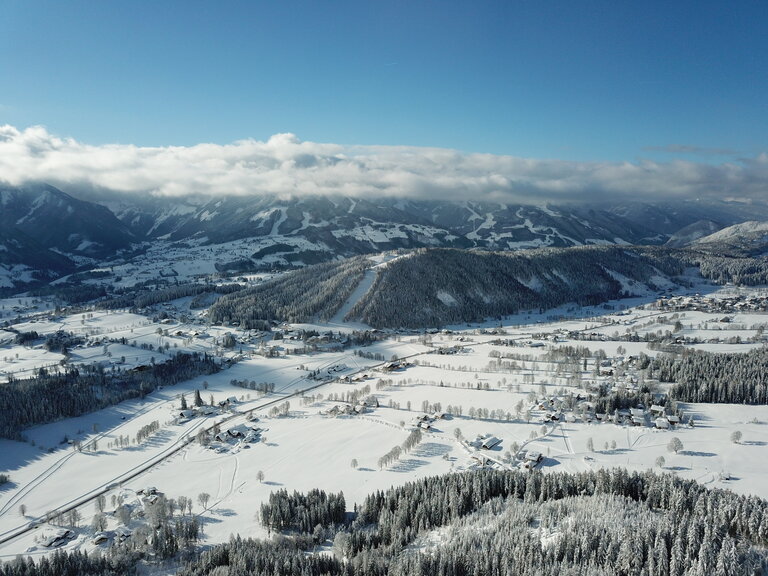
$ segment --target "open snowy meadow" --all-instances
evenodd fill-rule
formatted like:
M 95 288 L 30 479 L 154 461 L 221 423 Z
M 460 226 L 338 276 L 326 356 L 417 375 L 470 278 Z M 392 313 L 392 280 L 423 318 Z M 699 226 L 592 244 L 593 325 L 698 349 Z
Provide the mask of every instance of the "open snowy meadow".
M 677 309 L 645 299 L 575 312 L 573 307 L 429 333 L 387 333 L 366 346 L 334 346 L 344 335 L 364 327 L 341 324 L 279 326 L 281 336 L 208 325 L 203 320 L 163 321 L 125 312 L 55 312 L 45 302 L 7 302 L 23 320 L 0 334 L 0 380 L 20 379 L 40 371 L 97 364 L 107 371 L 140 369 L 182 351 L 209 353 L 225 364 L 220 372 L 158 389 L 145 396 L 84 415 L 27 429 L 22 441 L 0 440 L 0 469 L 10 480 L 0 488 L 0 559 L 51 553 L 51 535 L 63 525 L 74 533 L 55 544 L 90 551 L 129 531 L 138 530 L 147 521 L 144 512 L 156 492 L 185 506 L 202 521 L 204 543 L 224 542 L 232 535 L 267 536 L 257 514 L 274 489 L 343 491 L 349 511 L 372 492 L 422 477 L 485 467 L 575 471 L 616 467 L 672 473 L 710 486 L 767 497 L 768 406 L 678 403 L 671 424 L 658 427 L 655 414 L 599 413 L 588 399 L 597 387 L 631 391 L 646 384 L 661 404 L 670 384 L 644 380 L 635 363 L 641 355 L 654 357 L 661 352 L 646 335 L 674 334 L 678 346 L 712 352 L 744 352 L 765 346 L 763 329 L 768 317 L 761 312 Z M 17 344 L 15 333 L 32 331 L 42 336 L 64 330 L 82 339 L 64 353 L 48 350 L 38 342 Z M 336 335 L 307 348 L 306 333 L 326 334 Z M 94 528 L 91 518 L 104 511 L 107 530 Z M 733 289 L 707 294 L 709 299 L 728 298 Z

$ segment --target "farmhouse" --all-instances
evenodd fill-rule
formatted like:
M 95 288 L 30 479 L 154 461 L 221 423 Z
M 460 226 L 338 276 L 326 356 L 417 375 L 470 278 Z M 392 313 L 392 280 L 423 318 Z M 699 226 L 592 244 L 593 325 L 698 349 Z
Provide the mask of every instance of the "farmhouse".
M 489 436 L 484 439 L 481 444 L 481 449 L 489 450 L 501 443 L 501 439 L 494 436 Z
M 543 460 L 543 456 L 540 452 L 532 450 L 528 450 L 526 454 L 524 460 L 524 467 L 530 469 L 534 468 L 536 466 Z

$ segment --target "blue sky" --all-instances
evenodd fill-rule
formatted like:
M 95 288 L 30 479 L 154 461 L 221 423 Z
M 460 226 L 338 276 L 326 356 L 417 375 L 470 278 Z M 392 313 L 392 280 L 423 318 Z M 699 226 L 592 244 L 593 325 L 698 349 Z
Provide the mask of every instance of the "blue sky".
M 202 142 L 227 143 L 247 138 L 266 141 L 272 134 L 290 132 L 304 140 L 352 145 L 428 146 L 532 158 L 589 161 L 669 160 L 677 157 L 712 163 L 765 151 L 768 80 L 768 2 L 574 2 L 261 2 L 0 0 L 0 122 L 20 129 L 41 124 L 51 133 L 95 145 L 117 143 L 144 146 L 190 146 Z

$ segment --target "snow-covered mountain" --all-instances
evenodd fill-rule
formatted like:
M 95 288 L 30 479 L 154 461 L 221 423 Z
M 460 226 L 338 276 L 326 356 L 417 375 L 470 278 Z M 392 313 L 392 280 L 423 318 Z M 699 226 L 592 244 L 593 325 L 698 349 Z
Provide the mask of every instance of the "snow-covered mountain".
M 273 237 L 277 242 L 289 238 L 303 238 L 320 250 L 347 255 L 405 247 L 480 247 L 503 250 L 537 247 L 597 244 L 661 244 L 681 229 L 703 219 L 715 220 L 727 226 L 754 217 L 754 208 L 768 216 L 768 207 L 752 207 L 748 210 L 737 204 L 678 203 L 674 205 L 635 204 L 610 206 L 585 204 L 557 206 L 515 205 L 474 201 L 407 200 L 390 198 L 372 199 L 337 197 L 306 197 L 288 200 L 269 196 L 236 196 L 217 198 L 139 198 L 125 195 L 108 199 L 92 198 L 108 207 L 138 238 L 180 240 L 196 238 L 215 243 L 253 237 Z
M 695 245 L 700 248 L 707 248 L 711 250 L 721 250 L 725 249 L 755 256 L 768 253 L 768 221 L 747 221 L 730 226 L 697 240 Z
M 23 235 L 34 240 L 39 245 L 55 251 L 71 255 L 98 258 L 107 257 L 137 241 L 133 233 L 108 209 L 96 203 L 80 200 L 52 186 L 44 184 L 35 184 L 22 187 L 0 187 L 0 226 L 8 237 Z
M 671 238 L 686 242 L 719 226 L 727 226 L 760 216 L 768 220 L 768 206 L 719 203 L 679 202 L 675 204 L 568 205 L 556 206 L 509 204 L 472 201 L 413 200 L 315 196 L 288 198 L 262 195 L 217 197 L 190 196 L 175 198 L 85 190 L 62 191 L 43 183 L 16 188 L 0 187 L 0 224 L 7 240 L 16 239 L 18 258 L 6 265 L 25 265 L 36 271 L 40 254 L 25 256 L 18 245 L 30 245 L 56 252 L 79 264 L 95 266 L 134 246 L 167 242 L 176 244 L 217 245 L 254 239 L 252 252 L 219 259 L 225 271 L 236 261 L 238 271 L 259 268 L 261 262 L 295 265 L 400 248 L 439 247 L 466 248 L 473 247 L 497 250 L 601 244 L 662 244 Z M 718 222 L 702 229 L 700 221 Z

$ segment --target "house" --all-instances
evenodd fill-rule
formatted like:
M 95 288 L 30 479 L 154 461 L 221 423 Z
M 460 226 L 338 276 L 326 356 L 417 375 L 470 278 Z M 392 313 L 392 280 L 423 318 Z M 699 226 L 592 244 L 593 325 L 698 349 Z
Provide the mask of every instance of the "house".
M 655 427 L 658 429 L 669 429 L 670 427 L 670 423 L 668 419 L 666 418 L 660 417 L 655 419 Z
M 665 407 L 661 405 L 653 404 L 650 408 L 651 415 L 657 417 L 662 416 L 665 412 Z
M 74 537 L 75 533 L 71 530 L 63 528 L 56 530 L 53 532 L 46 535 L 40 544 L 45 547 L 57 547 L 62 545 Z
M 482 442 L 480 446 L 482 449 L 489 450 L 493 448 L 501 443 L 501 439 L 494 436 L 487 436 Z
M 632 416 L 631 419 L 631 424 L 634 426 L 644 426 L 645 424 L 645 418 L 643 417 Z
M 196 416 L 197 412 L 195 410 L 189 409 L 185 409 L 187 410 L 180 410 L 178 413 L 178 418 L 181 420 L 187 420 L 192 418 Z
M 539 451 L 530 450 L 526 452 L 523 464 L 525 468 L 531 469 L 538 465 L 543 460 L 543 456 Z
M 676 425 L 680 423 L 680 418 L 676 415 L 670 415 L 666 417 L 671 425 Z

